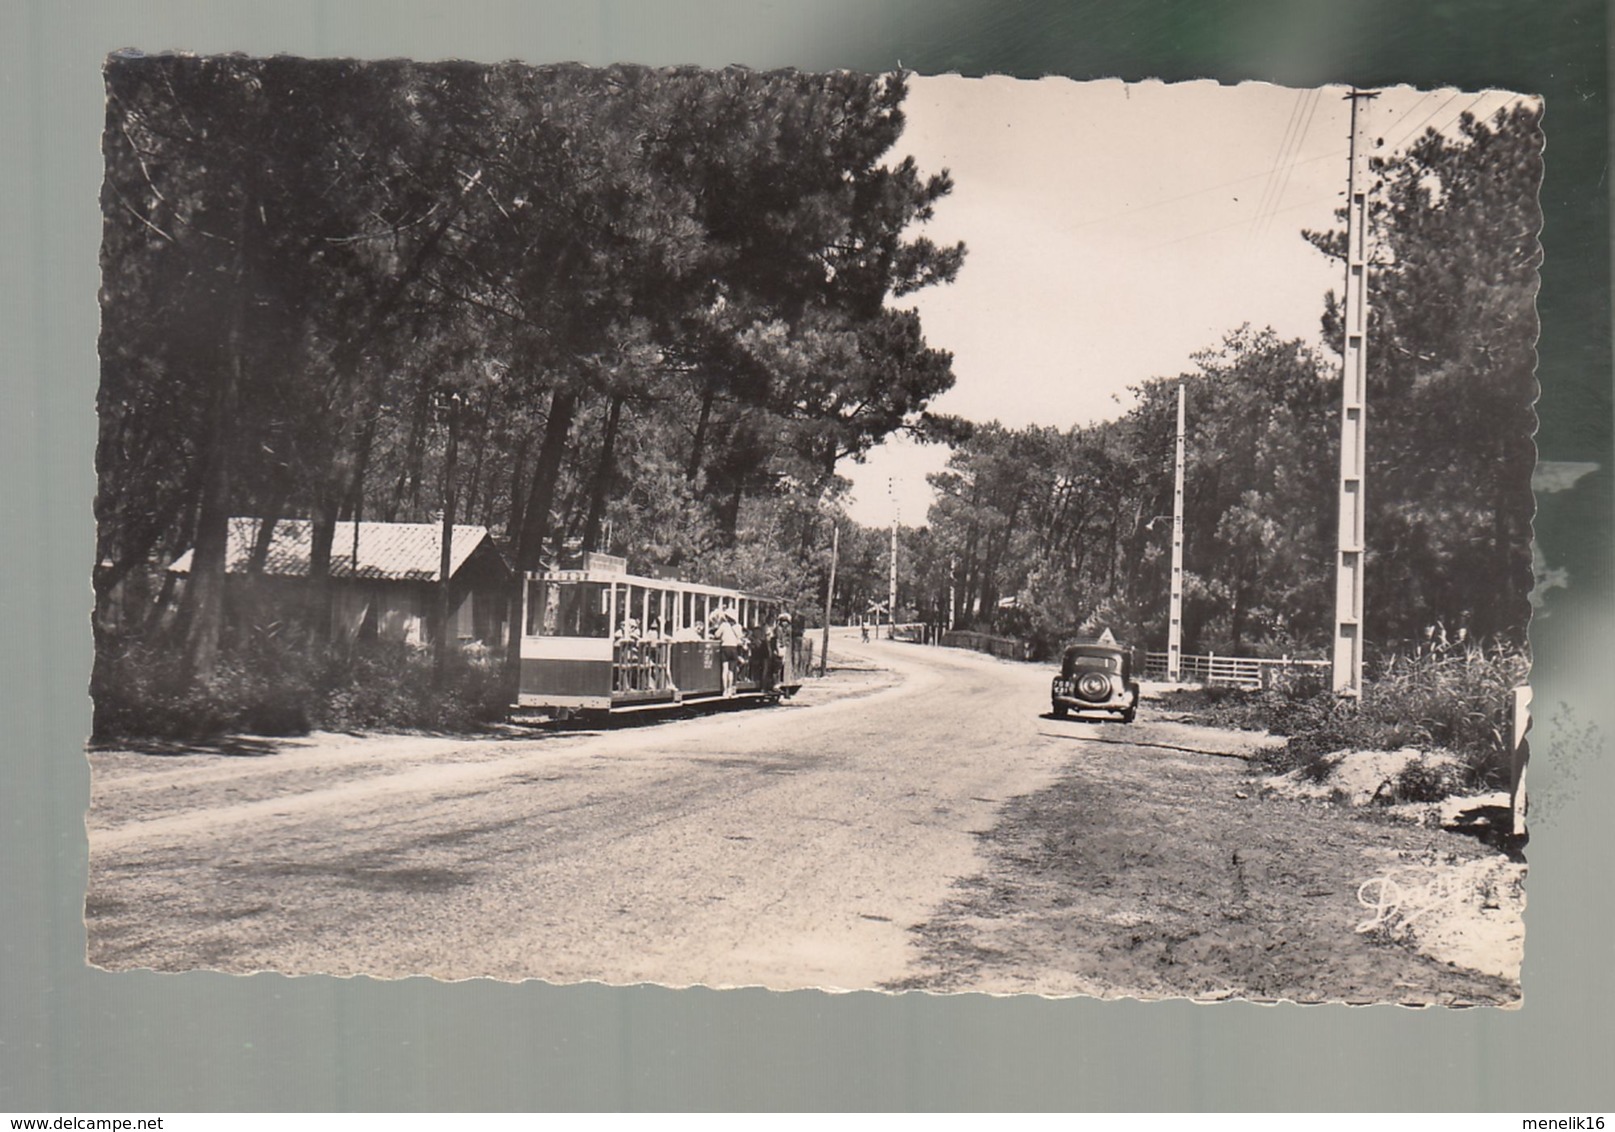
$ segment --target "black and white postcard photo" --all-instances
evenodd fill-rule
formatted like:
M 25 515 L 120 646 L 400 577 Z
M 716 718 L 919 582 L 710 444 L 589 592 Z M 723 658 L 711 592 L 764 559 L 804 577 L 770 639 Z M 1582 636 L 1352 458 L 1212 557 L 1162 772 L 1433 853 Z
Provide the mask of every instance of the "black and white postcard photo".
M 1533 551 L 1535 401 L 1543 103 L 1509 91 L 968 78 L 953 75 L 123 54 L 105 61 L 87 962 L 103 969 L 1038 996 L 1518 1008 L 1524 999 L 1530 617 L 1555 576 Z

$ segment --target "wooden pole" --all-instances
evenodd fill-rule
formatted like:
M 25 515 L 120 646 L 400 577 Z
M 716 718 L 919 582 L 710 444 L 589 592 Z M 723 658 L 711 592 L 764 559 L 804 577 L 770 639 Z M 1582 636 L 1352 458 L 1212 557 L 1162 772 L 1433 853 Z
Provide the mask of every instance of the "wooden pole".
M 1529 753 L 1527 734 L 1530 727 L 1530 706 L 1533 691 L 1529 686 L 1519 686 L 1511 691 L 1509 703 L 1510 733 L 1510 762 L 1511 780 L 1510 789 L 1511 833 L 1521 839 L 1526 836 L 1527 797 L 1526 782 Z

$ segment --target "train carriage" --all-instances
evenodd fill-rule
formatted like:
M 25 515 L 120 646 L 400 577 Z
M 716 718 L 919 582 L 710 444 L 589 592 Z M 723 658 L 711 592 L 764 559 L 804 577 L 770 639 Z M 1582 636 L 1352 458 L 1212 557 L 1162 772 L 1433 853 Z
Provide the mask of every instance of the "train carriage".
M 772 701 L 796 691 L 788 646 L 782 659 L 773 645 L 782 609 L 779 601 L 743 591 L 667 578 L 653 578 L 629 574 L 624 559 L 600 554 L 585 554 L 580 568 L 531 572 L 524 577 L 520 665 L 517 708 L 569 712 L 623 712 L 725 699 L 722 644 L 712 629 L 727 608 L 743 637 L 733 685 L 734 698 Z

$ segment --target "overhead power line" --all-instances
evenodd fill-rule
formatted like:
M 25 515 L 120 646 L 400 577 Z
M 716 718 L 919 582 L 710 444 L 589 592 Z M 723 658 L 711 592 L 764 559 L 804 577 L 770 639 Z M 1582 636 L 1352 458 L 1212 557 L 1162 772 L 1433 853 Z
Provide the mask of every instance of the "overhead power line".
M 1286 160 L 1286 156 L 1301 152 L 1324 90 L 1302 91 L 1291 109 L 1275 160 L 1265 169 L 1062 226 L 1066 232 L 1136 215 L 1260 179 L 1267 180 L 1257 206 L 1256 216 L 1201 230 L 1150 246 L 1146 251 L 1248 224 L 1257 239 L 1271 230 L 1273 218 L 1324 200 L 1316 197 L 1291 205 L 1281 204 L 1296 169 L 1340 157 L 1348 151 L 1340 147 L 1299 160 Z M 1384 147 L 1390 151 L 1397 151 L 1464 95 L 1456 91 L 1422 116 L 1414 127 Z M 1426 92 L 1388 127 L 1382 137 L 1394 133 L 1431 98 L 1440 96 L 1440 90 Z M 1464 113 L 1471 110 L 1487 96 L 1484 91 L 1437 131 L 1443 132 Z
M 1292 162 L 1286 169 L 1277 193 L 1271 204 L 1267 215 L 1262 221 L 1256 236 L 1263 236 L 1270 228 L 1273 217 L 1282 203 L 1294 173 L 1295 163 Z M 1297 150 L 1305 139 L 1307 131 L 1310 127 L 1322 95 L 1322 89 L 1313 91 L 1305 120 L 1301 126 L 1297 142 Z
M 1279 171 L 1290 154 L 1290 147 L 1302 114 L 1302 109 L 1306 102 L 1308 92 L 1302 91 L 1297 96 L 1291 107 L 1290 114 L 1280 141 L 1278 152 L 1268 171 L 1267 179 L 1251 220 L 1251 231 L 1249 235 L 1254 236 L 1259 221 L 1272 198 Z
M 1399 150 L 1409 141 L 1420 134 L 1426 124 L 1442 112 L 1455 101 L 1462 96 L 1460 92 L 1456 92 L 1423 119 L 1411 130 L 1394 143 L 1390 143 L 1389 148 L 1393 150 Z
M 1145 247 L 1142 251 L 1150 251 L 1184 242 L 1200 237 L 1248 224 L 1246 219 L 1242 218 L 1232 222 L 1201 230 Z M 1291 212 L 1330 200 L 1338 199 L 1342 194 L 1338 192 L 1327 196 L 1316 197 L 1276 210 L 1273 215 Z
M 1376 132 L 1381 140 L 1400 130 L 1404 122 L 1411 118 L 1427 100 L 1440 94 L 1439 90 L 1425 91 L 1417 101 L 1397 116 L 1395 120 Z
M 1486 93 L 1482 91 L 1482 94 L 1478 95 L 1465 107 L 1456 115 L 1451 118 L 1441 127 L 1436 131 L 1442 135 L 1465 114 L 1470 112 L 1486 97 Z
M 1063 230 L 1070 231 L 1134 215 L 1141 212 L 1190 199 L 1201 195 L 1269 176 L 1271 170 L 1265 170 L 1195 189 L 1175 196 L 1160 199 L 1079 222 L 1075 224 L 1063 226 Z M 1347 150 L 1340 148 L 1292 163 L 1292 168 L 1297 168 L 1344 155 Z

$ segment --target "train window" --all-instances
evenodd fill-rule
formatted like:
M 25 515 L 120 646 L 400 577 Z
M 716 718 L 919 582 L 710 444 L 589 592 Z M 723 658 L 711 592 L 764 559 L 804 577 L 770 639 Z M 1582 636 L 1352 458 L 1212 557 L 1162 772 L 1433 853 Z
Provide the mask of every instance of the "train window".
M 600 638 L 608 635 L 608 611 L 606 587 L 603 583 L 532 581 L 529 585 L 526 633 L 531 636 L 586 637 Z
M 546 612 L 549 595 L 556 594 L 558 588 L 538 580 L 529 580 L 527 588 L 526 617 L 525 633 L 529 636 L 541 635 L 541 626 L 547 621 Z

